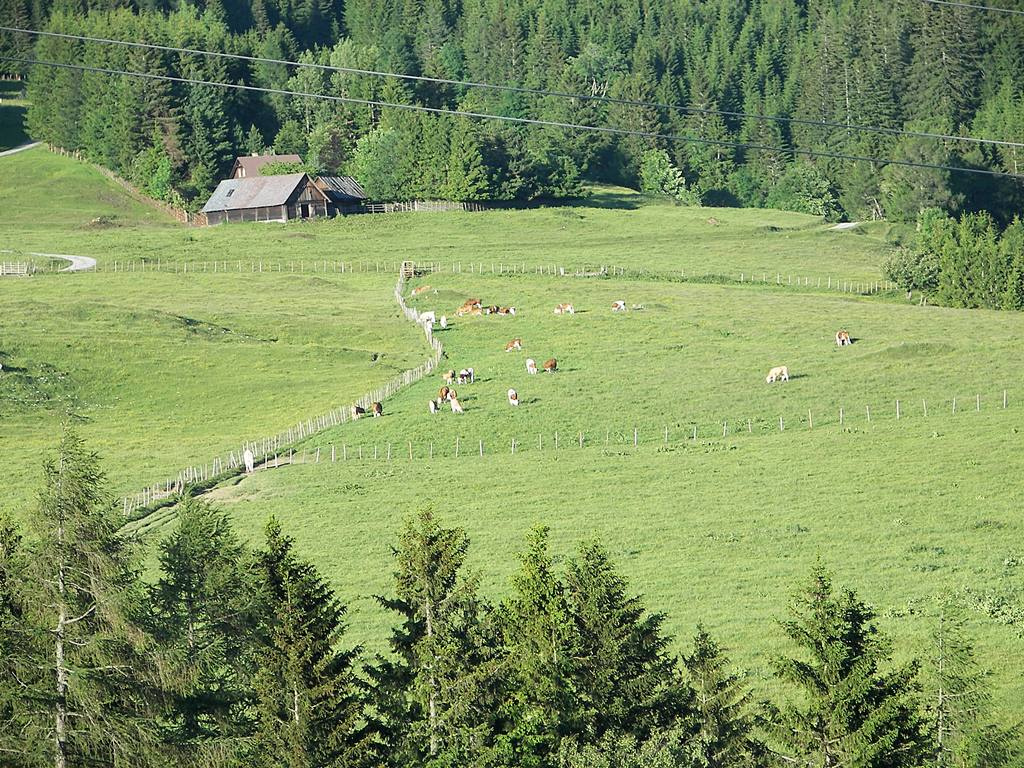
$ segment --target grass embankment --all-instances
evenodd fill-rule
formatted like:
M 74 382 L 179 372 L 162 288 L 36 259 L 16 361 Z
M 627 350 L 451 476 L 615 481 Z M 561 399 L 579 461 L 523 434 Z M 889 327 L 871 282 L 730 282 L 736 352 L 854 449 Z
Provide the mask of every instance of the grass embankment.
M 20 514 L 37 487 L 41 457 L 55 446 L 61 421 L 68 412 L 91 447 L 102 454 L 113 492 L 125 493 L 165 478 L 187 465 L 207 461 L 245 440 L 260 437 L 347 402 L 404 369 L 421 363 L 429 351 L 418 332 L 396 314 L 390 275 L 130 275 L 84 274 L 71 276 L 41 275 L 26 279 L 5 279 L 2 286 L 4 317 L 0 333 L 0 422 L 0 457 L 5 473 L 0 509 Z

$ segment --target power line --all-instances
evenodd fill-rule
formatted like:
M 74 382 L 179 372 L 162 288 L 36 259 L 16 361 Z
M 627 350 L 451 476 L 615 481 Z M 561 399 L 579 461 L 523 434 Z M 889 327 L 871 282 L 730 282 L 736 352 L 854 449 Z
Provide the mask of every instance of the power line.
M 477 119 L 494 120 L 523 125 L 532 125 L 607 134 L 648 138 L 758 151 L 767 151 L 887 165 L 893 165 L 967 173 L 1024 180 L 1024 175 L 992 170 L 855 155 L 821 150 L 811 150 L 654 132 L 511 116 L 374 100 L 223 82 L 81 65 L 5 56 L 0 56 L 0 60 L 87 72 L 134 77 L 145 79 L 316 99 L 367 106 L 373 106 Z
M 955 2 L 951 0 L 921 0 L 923 2 L 935 5 L 951 7 L 958 7 L 973 10 L 982 10 L 992 12 L 997 12 L 1014 15 L 1024 15 L 1024 11 L 992 6 L 959 2 Z
M 767 115 L 680 105 L 675 105 L 605 96 L 565 92 L 473 81 L 448 79 L 297 61 L 187 48 L 74 34 L 0 26 L 0 31 L 15 32 L 40 36 L 170 52 L 217 57 L 256 63 L 265 63 L 335 72 L 482 89 L 637 107 L 642 107 L 693 114 L 712 115 L 777 123 L 918 138 L 1018 148 L 1024 148 L 1024 143 L 929 132 L 923 132 L 877 126 L 868 126 L 829 121 Z

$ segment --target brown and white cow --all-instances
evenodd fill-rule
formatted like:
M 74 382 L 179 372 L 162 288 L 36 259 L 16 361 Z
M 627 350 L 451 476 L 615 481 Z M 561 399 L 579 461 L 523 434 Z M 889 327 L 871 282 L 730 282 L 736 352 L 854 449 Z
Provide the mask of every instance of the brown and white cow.
M 351 410 L 351 415 L 353 420 L 357 420 L 360 416 L 366 413 L 366 409 L 358 405 L 352 405 Z
M 456 371 L 452 369 L 445 372 L 443 379 L 447 385 L 451 385 L 455 381 L 456 375 Z
M 515 307 L 499 307 L 497 313 L 497 314 L 502 315 L 514 316 L 516 313 Z
M 618 300 L 613 302 L 612 309 L 613 312 L 626 312 L 626 304 L 624 300 Z
M 381 402 L 375 402 L 371 405 L 373 416 L 378 417 L 382 416 L 383 411 Z
M 529 357 L 526 361 L 526 365 L 527 373 L 532 375 L 538 373 L 538 369 L 535 360 Z
M 846 346 L 851 344 L 852 342 L 850 335 L 846 330 L 839 330 L 836 334 L 835 341 L 836 339 L 837 346 Z
M 777 381 L 789 381 L 789 371 L 787 366 L 778 366 L 771 369 L 766 377 L 766 383 L 773 383 Z
M 562 304 L 558 304 L 554 310 L 555 315 L 569 314 L 571 315 L 575 313 L 574 306 L 570 303 L 564 303 Z
M 521 338 L 515 338 L 507 343 L 505 346 L 505 352 L 522 349 L 522 342 Z
M 430 290 L 430 285 L 424 285 L 413 289 L 412 294 L 413 296 L 417 296 Z
M 438 403 L 432 399 L 428 401 L 429 412 L 432 414 L 436 414 L 438 410 Z
M 543 366 L 543 370 L 547 372 L 554 372 L 557 368 L 557 362 L 555 358 L 552 358 L 544 362 Z
M 508 401 L 511 406 L 518 406 L 519 402 L 518 395 L 515 389 L 510 388 L 507 393 Z
M 460 384 L 475 383 L 475 373 L 473 368 L 463 368 L 458 375 L 458 381 Z
M 439 390 L 437 400 L 438 404 L 442 403 L 443 401 L 448 400 L 452 391 L 448 386 L 442 386 Z

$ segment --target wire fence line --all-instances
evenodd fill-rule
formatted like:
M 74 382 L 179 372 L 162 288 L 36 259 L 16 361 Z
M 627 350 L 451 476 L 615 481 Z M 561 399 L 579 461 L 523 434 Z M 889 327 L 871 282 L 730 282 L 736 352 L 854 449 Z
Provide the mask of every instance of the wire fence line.
M 144 517 L 156 505 L 172 502 L 189 489 L 208 487 L 243 470 L 245 451 L 251 451 L 256 464 L 265 465 L 271 457 L 279 456 L 282 451 L 324 430 L 336 427 L 358 418 L 353 405 L 358 406 L 368 413 L 375 402 L 382 402 L 403 388 L 419 381 L 435 370 L 444 352 L 441 342 L 435 337 L 430 323 L 421 323 L 427 342 L 431 348 L 431 355 L 425 362 L 394 377 L 382 385 L 355 399 L 352 405 L 336 407 L 327 412 L 300 422 L 277 434 L 242 443 L 238 447 L 199 465 L 187 467 L 162 482 L 147 487 L 122 499 L 122 510 L 125 517 L 134 520 Z M 420 323 L 420 311 L 407 306 L 403 295 L 408 275 L 416 271 L 408 261 L 400 266 L 398 279 L 394 291 L 395 300 L 405 317 L 412 322 Z
M 696 271 L 659 269 L 602 264 L 586 264 L 571 266 L 517 262 L 476 261 L 426 262 L 416 261 L 416 270 L 432 274 L 463 274 L 509 276 L 549 276 L 583 278 L 601 278 L 620 277 L 624 279 L 706 283 L 710 282 L 772 285 L 865 295 L 887 293 L 897 290 L 897 286 L 889 280 L 856 279 L 834 275 L 799 275 L 774 271 L 743 272 L 726 274 Z M 315 274 L 396 273 L 404 262 L 394 261 L 285 260 L 277 259 L 179 261 L 137 259 L 119 260 L 115 259 L 97 263 L 95 268 L 80 272 L 119 273 L 152 273 L 157 272 L 190 275 L 203 274 Z M 42 271 L 58 271 L 57 266 L 38 268 Z
M 438 458 L 459 458 L 469 456 L 512 455 L 589 448 L 671 448 L 734 437 L 766 435 L 799 430 L 803 433 L 830 428 L 853 429 L 877 424 L 912 423 L 951 423 L 952 418 L 972 413 L 1018 410 L 1016 401 L 1011 402 L 1008 391 L 1004 390 L 990 397 L 980 395 L 930 402 L 925 399 L 895 400 L 884 406 L 812 410 L 795 417 L 772 417 L 679 423 L 658 428 L 651 425 L 628 427 L 618 426 L 595 430 L 561 430 L 535 434 L 526 438 L 489 434 L 485 437 L 460 435 L 444 440 L 416 440 L 364 443 L 332 442 L 303 446 L 276 453 L 262 464 L 267 469 L 296 464 L 409 459 L 413 461 Z

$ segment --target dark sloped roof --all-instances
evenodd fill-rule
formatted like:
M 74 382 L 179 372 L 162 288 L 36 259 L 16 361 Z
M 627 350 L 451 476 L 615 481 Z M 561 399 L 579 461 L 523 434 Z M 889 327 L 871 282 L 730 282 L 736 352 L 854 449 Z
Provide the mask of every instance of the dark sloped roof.
M 320 188 L 332 202 L 341 202 L 353 200 L 366 200 L 366 195 L 360 184 L 351 176 L 319 176 L 316 181 Z
M 275 206 L 285 204 L 307 174 L 300 173 L 285 175 L 222 180 L 203 208 L 203 212 L 223 211 Z
M 287 163 L 291 164 L 303 162 L 298 154 L 289 154 L 287 155 L 273 155 L 241 156 L 236 158 L 235 165 L 240 166 L 244 169 L 246 178 L 258 176 L 261 168 L 270 163 Z

